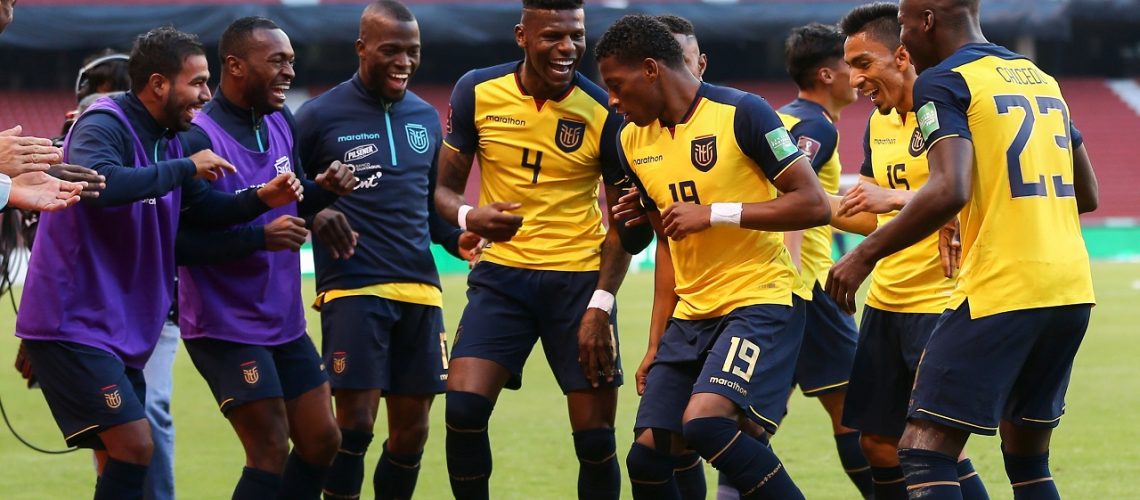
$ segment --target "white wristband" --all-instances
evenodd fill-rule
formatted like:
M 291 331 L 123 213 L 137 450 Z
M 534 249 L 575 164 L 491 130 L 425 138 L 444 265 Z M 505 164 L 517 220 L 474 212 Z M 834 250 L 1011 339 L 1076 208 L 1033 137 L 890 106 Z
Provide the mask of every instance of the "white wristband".
M 467 216 L 470 211 L 475 208 L 467 204 L 461 206 L 458 210 L 457 224 L 459 228 L 465 231 L 467 230 Z
M 605 290 L 597 289 L 599 290 L 595 290 L 588 305 L 587 309 L 592 308 L 600 309 L 608 314 L 612 314 L 615 303 L 615 298 L 613 294 Z
M 740 226 L 742 210 L 742 203 L 712 203 L 710 207 L 710 223 L 712 226 L 725 225 L 730 225 L 736 227 Z

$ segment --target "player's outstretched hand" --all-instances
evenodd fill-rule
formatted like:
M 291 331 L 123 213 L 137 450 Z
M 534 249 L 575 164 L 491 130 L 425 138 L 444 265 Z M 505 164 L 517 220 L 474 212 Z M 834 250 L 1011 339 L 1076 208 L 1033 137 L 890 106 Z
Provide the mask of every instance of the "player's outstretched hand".
M 825 290 L 846 314 L 854 314 L 856 310 L 856 294 L 860 286 L 870 273 L 874 265 L 864 257 L 861 248 L 858 246 L 838 261 L 829 271 Z
M 55 147 L 50 139 L 34 137 L 19 136 L 22 132 L 22 127 L 18 125 L 9 129 L 0 131 L 0 172 L 13 178 L 26 173 L 46 171 L 52 165 L 62 161 L 62 152 L 59 148 Z
M 333 259 L 348 259 L 353 256 L 358 239 L 358 233 L 353 231 L 346 217 L 339 211 L 327 208 L 320 211 L 313 219 L 312 228 L 315 235 L 329 250 Z
M 303 187 L 301 182 L 292 171 L 279 175 L 257 190 L 257 194 L 261 201 L 271 208 L 276 208 L 295 201 L 299 201 L 303 200 Z
M 506 213 L 521 207 L 521 203 L 511 202 L 494 202 L 471 210 L 467 214 L 467 229 L 493 242 L 509 241 L 517 232 L 522 224 L 523 220 L 522 216 Z
M 656 349 L 647 352 L 635 374 L 636 388 L 637 393 L 639 396 L 643 395 L 645 391 L 648 372 L 651 365 L 656 356 Z
M 613 383 L 616 367 L 616 348 L 608 314 L 601 309 L 593 308 L 588 308 L 582 317 L 578 334 L 579 362 L 584 374 L 590 382 L 592 387 L 599 387 L 602 378 L 608 383 Z
M 80 198 L 80 193 L 86 186 L 85 182 L 75 183 L 61 180 L 51 176 L 44 172 L 30 172 L 11 179 L 11 188 L 8 204 L 10 206 L 27 210 L 42 211 L 54 211 L 61 210 L 78 202 Z
M 303 219 L 289 215 L 282 215 L 272 221 L 264 227 L 266 250 L 271 251 L 287 250 L 298 251 L 308 236 L 309 232 L 305 227 Z
M 886 189 L 874 184 L 863 181 L 857 184 L 848 191 L 841 200 L 837 214 L 841 217 L 848 217 L 863 212 L 868 212 L 876 214 L 882 214 L 901 209 L 905 202 L 892 189 Z
M 352 193 L 358 183 L 355 174 L 349 166 L 342 163 L 338 160 L 332 162 L 328 168 L 316 176 L 315 181 L 321 188 L 327 191 L 332 192 L 340 196 L 346 196 Z
M 65 181 L 79 183 L 86 183 L 86 185 L 80 193 L 81 199 L 91 199 L 98 198 L 102 190 L 106 189 L 105 177 L 99 174 L 95 171 L 81 166 L 62 163 L 51 166 L 46 173 L 54 177 Z
M 230 163 L 213 152 L 209 149 L 204 149 L 190 156 L 190 160 L 194 163 L 196 170 L 195 178 L 209 181 L 213 181 L 227 174 L 236 172 L 236 168 Z
M 959 223 L 956 217 L 939 230 L 938 243 L 938 247 L 943 271 L 946 278 L 953 278 L 956 271 L 959 268 L 961 256 L 961 244 L 959 234 Z
M 684 202 L 682 203 L 675 203 L 666 208 L 662 215 L 662 221 L 665 236 L 677 241 L 684 239 L 688 235 L 706 230 L 711 227 L 711 206 Z
M 481 257 L 483 249 L 487 241 L 475 233 L 470 231 L 465 231 L 460 234 L 457 244 L 459 256 L 464 260 L 468 262 L 469 268 L 473 268 Z
M 641 203 L 641 197 L 637 186 L 631 188 L 619 198 L 619 200 L 610 208 L 616 221 L 624 223 L 625 227 L 635 227 L 647 223 L 648 219 L 646 212 Z

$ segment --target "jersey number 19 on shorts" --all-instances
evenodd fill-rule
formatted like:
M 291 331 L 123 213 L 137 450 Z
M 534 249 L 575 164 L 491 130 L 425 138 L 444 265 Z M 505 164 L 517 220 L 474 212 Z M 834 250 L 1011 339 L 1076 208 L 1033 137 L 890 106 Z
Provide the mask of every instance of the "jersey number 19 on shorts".
M 738 337 L 732 337 L 730 341 L 730 347 L 724 363 L 722 367 L 723 372 L 730 373 L 739 377 L 746 382 L 750 382 L 750 379 L 755 369 L 756 364 L 760 355 L 760 350 L 759 346 L 749 340 Z M 742 364 L 737 366 L 738 359 Z

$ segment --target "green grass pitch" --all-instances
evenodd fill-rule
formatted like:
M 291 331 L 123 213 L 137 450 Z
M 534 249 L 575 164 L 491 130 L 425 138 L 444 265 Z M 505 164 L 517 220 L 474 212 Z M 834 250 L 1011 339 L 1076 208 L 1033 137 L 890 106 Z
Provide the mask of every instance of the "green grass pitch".
M 1094 309 L 1090 331 L 1079 355 L 1068 395 L 1068 412 L 1054 438 L 1052 469 L 1062 492 L 1067 498 L 1094 499 L 1134 497 L 1137 493 L 1131 485 L 1140 472 L 1140 429 L 1133 413 L 1140 408 L 1140 394 L 1135 385 L 1140 376 L 1140 365 L 1136 365 L 1136 307 L 1140 302 L 1140 264 L 1096 263 L 1093 269 L 1099 306 Z M 493 498 L 574 498 L 577 470 L 564 402 L 537 348 L 526 371 L 523 390 L 503 393 L 490 425 L 495 462 L 491 486 Z M 176 465 L 178 496 L 187 499 L 228 499 L 244 463 L 241 447 L 182 348 L 175 365 L 174 418 L 177 430 Z M 855 491 L 841 471 L 826 416 L 817 402 L 795 395 L 789 413 L 773 446 L 809 499 L 856 499 Z M 62 456 L 44 455 L 27 449 L 0 427 L 0 499 L 89 498 L 95 481 L 90 454 L 85 450 Z M 0 337 L 0 396 L 16 429 L 39 446 L 62 449 L 63 441 L 39 391 L 28 391 L 11 367 L 18 341 L 10 333 L 15 317 L 5 303 L 0 314 L 0 331 L 10 332 Z M 651 274 L 630 274 L 620 294 L 621 351 L 630 384 L 622 390 L 618 418 L 618 454 L 623 460 L 632 438 L 631 427 L 638 399 L 632 387 L 632 374 L 644 353 L 651 300 Z M 417 498 L 434 499 L 450 497 L 444 459 L 442 397 L 432 415 L 432 430 L 418 483 Z M 994 499 L 1011 498 L 996 439 L 974 437 L 967 446 Z M 464 278 L 455 275 L 444 279 L 447 326 L 453 332 L 464 302 Z M 371 498 L 370 472 L 380 454 L 375 444 L 368 456 L 364 498 Z M 309 322 L 315 340 L 320 335 L 317 315 L 310 311 Z M 312 281 L 305 281 L 306 300 L 312 300 Z M 710 494 L 715 491 L 715 474 L 709 469 Z M 380 421 L 376 443 L 382 442 L 385 423 Z M 623 496 L 629 497 L 628 481 L 623 479 Z

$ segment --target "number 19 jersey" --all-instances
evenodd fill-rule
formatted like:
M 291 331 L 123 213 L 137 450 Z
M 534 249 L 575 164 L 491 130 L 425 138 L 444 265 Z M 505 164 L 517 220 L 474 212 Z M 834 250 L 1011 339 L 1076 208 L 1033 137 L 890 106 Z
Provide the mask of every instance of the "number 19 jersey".
M 999 46 L 988 44 L 967 44 L 939 64 L 921 73 L 914 87 L 914 107 L 927 150 L 944 138 L 961 137 L 972 141 L 974 150 L 972 194 L 960 215 L 963 252 L 960 277 L 948 306 L 951 310 L 969 298 L 971 317 L 978 318 L 1009 311 L 1095 302 L 1089 260 L 1080 227 L 1073 182 L 1073 149 L 1081 144 L 1080 135 L 1071 124 L 1069 110 L 1056 81 L 1024 57 Z

